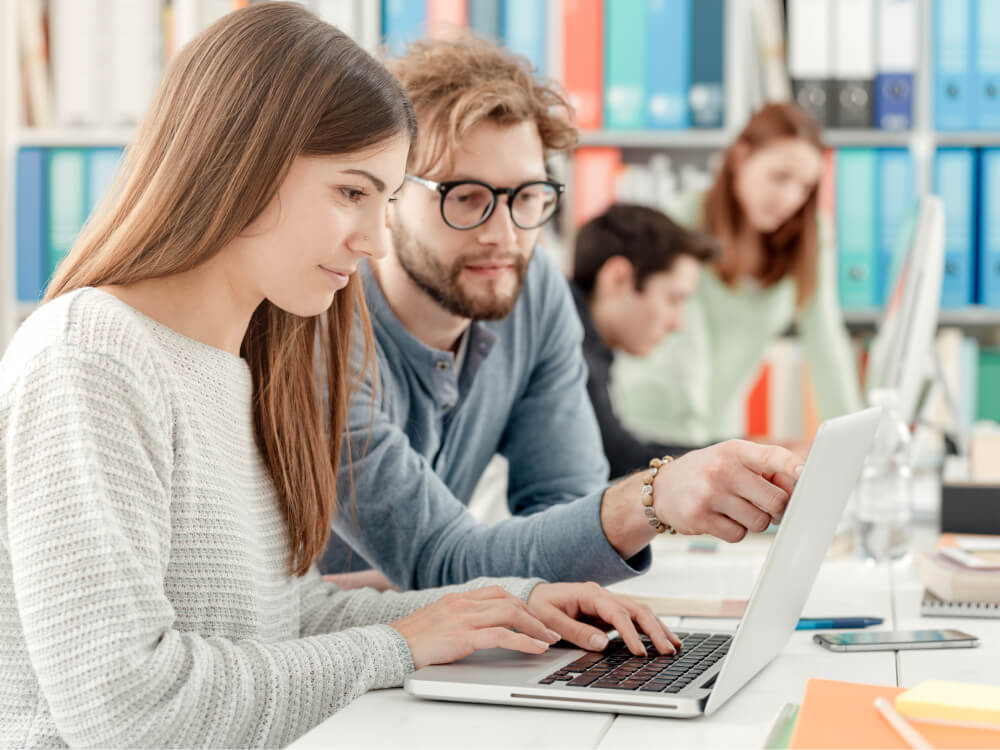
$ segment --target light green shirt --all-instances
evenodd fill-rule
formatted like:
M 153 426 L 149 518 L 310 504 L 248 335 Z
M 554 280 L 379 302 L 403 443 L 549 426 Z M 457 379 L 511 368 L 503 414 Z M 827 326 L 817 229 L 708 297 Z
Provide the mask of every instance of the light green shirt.
M 804 347 L 820 412 L 824 419 L 857 410 L 862 404 L 858 375 L 837 300 L 835 248 L 827 241 L 821 242 L 816 291 L 801 311 L 796 308 L 796 282 L 790 275 L 767 289 L 751 284 L 728 287 L 711 266 L 704 266 L 696 289 L 686 308 L 683 330 L 670 335 L 650 357 L 642 358 L 620 355 L 614 368 L 613 389 L 622 420 L 632 431 L 651 438 L 687 443 L 704 443 L 745 434 L 745 401 L 769 344 L 795 322 Z M 701 226 L 702 193 L 685 196 L 670 213 L 675 221 L 692 228 Z

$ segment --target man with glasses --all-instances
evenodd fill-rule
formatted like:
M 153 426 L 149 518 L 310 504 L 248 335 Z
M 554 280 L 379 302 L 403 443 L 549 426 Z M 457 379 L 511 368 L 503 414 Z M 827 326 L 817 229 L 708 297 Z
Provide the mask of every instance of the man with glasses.
M 650 563 L 649 542 L 657 532 L 710 533 L 732 542 L 782 516 L 800 461 L 783 449 L 733 441 L 686 455 L 661 470 L 635 475 L 609 487 L 601 439 L 586 389 L 587 370 L 581 353 L 582 329 L 565 279 L 546 252 L 536 248 L 540 227 L 554 216 L 564 187 L 546 173 L 546 156 L 572 147 L 577 139 L 560 93 L 535 79 L 525 61 L 481 40 L 420 41 L 391 65 L 413 101 L 419 124 L 419 139 L 411 148 L 406 180 L 387 216 L 392 248 L 384 260 L 360 267 L 376 338 L 376 371 L 366 373 L 351 401 L 339 483 L 340 508 L 325 561 L 328 574 L 376 567 L 380 572 L 338 576 L 342 584 L 422 588 L 461 582 L 482 575 L 537 576 L 551 581 L 592 580 L 607 584 L 645 571 Z M 513 517 L 494 525 L 479 524 L 465 508 L 484 469 L 497 452 L 509 460 L 508 504 Z

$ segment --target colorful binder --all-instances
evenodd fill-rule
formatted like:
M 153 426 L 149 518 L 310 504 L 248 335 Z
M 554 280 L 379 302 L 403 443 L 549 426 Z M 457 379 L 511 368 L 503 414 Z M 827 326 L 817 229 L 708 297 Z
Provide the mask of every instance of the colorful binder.
M 400 56 L 404 54 L 407 44 L 423 36 L 426 30 L 427 19 L 425 2 L 421 0 L 383 0 L 382 12 L 382 33 L 391 56 Z
M 53 148 L 46 151 L 47 189 L 49 223 L 46 273 L 49 277 L 71 249 L 86 219 L 87 213 L 86 187 L 87 157 L 86 150 L 78 148 Z
M 571 103 L 574 108 L 578 127 L 585 130 L 599 129 L 601 125 L 602 81 L 602 51 L 603 0 L 564 0 L 562 10 L 563 16 L 562 49 L 563 71 L 562 79 Z
M 688 107 L 689 89 L 694 100 L 699 96 L 694 93 L 691 75 L 692 53 L 692 0 L 649 0 L 648 21 L 647 126 L 654 129 L 685 129 L 691 125 Z
M 547 7 L 545 0 L 504 0 L 502 7 L 502 17 L 503 35 L 506 45 L 511 51 L 525 56 L 530 60 L 534 69 L 541 75 L 545 75 L 548 67 L 546 60 Z
M 19 148 L 16 166 L 16 184 L 15 249 L 17 296 L 19 301 L 32 303 L 41 299 L 48 277 L 46 257 L 48 220 L 47 216 L 45 151 L 41 147 Z
M 979 213 L 980 217 L 979 251 L 978 258 L 978 302 L 993 307 L 1000 307 L 1000 209 L 1000 151 L 997 147 L 982 150 L 981 161 L 981 184 Z
M 958 308 L 971 304 L 974 298 L 974 269 L 973 265 L 976 226 L 975 218 L 976 175 L 975 152 L 968 148 L 941 148 L 935 154 L 934 192 L 941 197 L 945 212 L 945 265 L 941 299 L 941 306 L 945 308 Z
M 645 108 L 648 52 L 647 47 L 648 40 L 646 31 L 648 0 L 616 0 L 605 4 L 605 33 L 604 66 L 605 77 L 604 122 L 607 129 L 642 129 L 645 125 Z
M 874 89 L 874 118 L 876 127 L 887 130 L 907 130 L 913 126 L 913 100 L 914 76 L 917 66 L 918 42 L 918 9 L 917 0 L 879 0 L 877 25 L 878 29 L 876 48 L 876 75 Z
M 973 71 L 975 128 L 985 130 L 1000 130 L 1000 0 L 974 0 L 976 37 L 975 42 L 975 58 L 976 64 Z
M 884 304 L 887 287 L 900 231 L 914 207 L 916 199 L 916 188 L 913 159 L 909 151 L 903 148 L 885 148 L 878 151 L 878 213 L 879 235 L 875 304 L 880 307 Z
M 788 0 L 789 55 L 788 60 L 789 72 L 796 101 L 823 125 L 833 124 L 832 79 L 831 0 Z
M 975 121 L 972 72 L 975 36 L 972 32 L 972 0 L 935 0 L 933 21 L 934 123 L 938 130 L 953 131 L 971 129 Z
M 615 148 L 599 148 L 582 148 L 575 151 L 573 157 L 573 178 L 571 186 L 571 194 L 573 209 L 573 222 L 576 227 L 603 212 L 616 199 L 615 186 L 622 161 L 621 152 Z
M 468 26 L 468 6 L 465 0 L 427 0 L 427 23 L 429 36 L 436 38 L 447 38 L 452 36 L 459 30 Z
M 470 28 L 478 34 L 491 39 L 500 40 L 502 33 L 501 0 L 469 0 L 468 9 L 468 20 Z
M 691 22 L 689 39 L 697 41 L 689 45 L 691 52 L 691 81 L 689 97 L 692 126 L 696 128 L 720 128 L 724 126 L 725 112 L 724 73 L 725 55 L 725 0 L 691 0 Z M 680 29 L 678 33 L 684 33 L 685 29 Z
M 873 0 L 837 0 L 833 5 L 833 67 L 835 94 L 833 105 L 833 122 L 839 128 L 870 128 L 873 123 L 873 89 L 875 73 L 875 58 L 873 25 L 875 17 Z
M 92 215 L 110 187 L 119 167 L 123 150 L 116 147 L 90 149 L 87 154 L 88 159 L 87 172 L 87 213 L 88 217 Z
M 876 272 L 878 236 L 876 188 L 878 162 L 876 149 L 867 148 L 844 148 L 837 151 L 837 230 L 839 295 L 841 306 L 847 309 L 870 308 L 876 304 Z

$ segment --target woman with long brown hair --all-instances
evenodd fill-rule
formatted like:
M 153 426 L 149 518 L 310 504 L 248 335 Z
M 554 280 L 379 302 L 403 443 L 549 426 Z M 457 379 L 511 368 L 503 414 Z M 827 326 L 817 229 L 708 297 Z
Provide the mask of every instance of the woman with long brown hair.
M 669 212 L 680 224 L 710 232 L 718 241 L 723 252 L 714 263 L 704 266 L 698 286 L 688 306 L 683 329 L 667 338 L 650 358 L 625 358 L 617 365 L 615 389 L 625 423 L 640 434 L 687 443 L 702 443 L 744 434 L 744 400 L 768 345 L 795 323 L 803 342 L 820 410 L 825 419 L 861 408 L 859 381 L 836 296 L 836 253 L 818 219 L 818 190 L 823 168 L 823 147 L 819 125 L 794 103 L 775 103 L 758 110 L 723 156 L 722 164 L 709 191 L 684 195 Z
M 579 611 L 612 621 L 635 651 L 642 649 L 634 618 L 663 653 L 679 644 L 646 608 L 628 608 L 607 592 L 585 584 L 555 585 L 520 579 L 481 580 L 450 588 L 410 593 L 342 590 L 320 578 L 314 565 L 329 535 L 347 394 L 350 333 L 361 330 L 361 350 L 371 348 L 370 332 L 354 271 L 360 259 L 384 255 L 388 201 L 401 185 L 415 122 L 411 105 L 395 78 L 347 37 L 293 3 L 273 3 L 233 12 L 197 37 L 173 60 L 128 155 L 114 195 L 86 230 L 50 285 L 44 305 L 22 325 L 0 365 L 0 746 L 282 746 L 368 689 L 398 685 L 412 668 L 461 658 L 480 648 L 502 647 L 539 654 L 560 637 L 536 613 L 577 639 L 585 625 L 570 619 Z

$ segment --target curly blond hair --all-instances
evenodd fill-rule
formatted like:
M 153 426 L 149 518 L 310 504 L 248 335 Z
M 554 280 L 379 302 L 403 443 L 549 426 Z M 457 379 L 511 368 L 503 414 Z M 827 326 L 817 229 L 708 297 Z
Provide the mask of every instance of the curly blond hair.
M 577 143 L 577 131 L 571 119 L 572 109 L 558 84 L 536 79 L 529 61 L 502 48 L 494 43 L 465 32 L 449 39 L 426 39 L 410 44 L 405 55 L 387 63 L 412 101 L 418 122 L 418 137 L 411 147 L 407 171 L 420 175 L 432 177 L 447 173 L 452 167 L 455 148 L 474 126 L 486 119 L 503 126 L 535 121 L 546 154 L 568 150 Z

